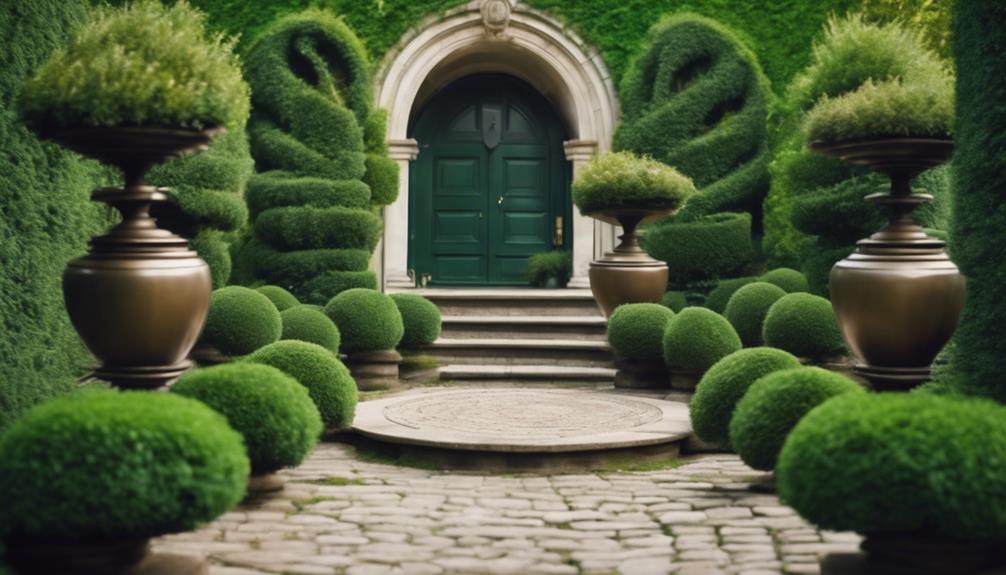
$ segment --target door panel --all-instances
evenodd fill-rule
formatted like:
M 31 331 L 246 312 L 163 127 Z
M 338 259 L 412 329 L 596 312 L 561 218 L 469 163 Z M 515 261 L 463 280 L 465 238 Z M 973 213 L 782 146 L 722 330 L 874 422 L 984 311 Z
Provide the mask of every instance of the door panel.
M 468 283 L 485 282 L 488 276 L 487 241 L 487 227 L 485 215 L 488 177 L 486 151 L 476 146 L 466 145 L 439 146 L 432 158 L 434 178 L 430 196 L 432 221 L 427 223 L 431 228 L 430 247 L 434 277 L 441 281 Z

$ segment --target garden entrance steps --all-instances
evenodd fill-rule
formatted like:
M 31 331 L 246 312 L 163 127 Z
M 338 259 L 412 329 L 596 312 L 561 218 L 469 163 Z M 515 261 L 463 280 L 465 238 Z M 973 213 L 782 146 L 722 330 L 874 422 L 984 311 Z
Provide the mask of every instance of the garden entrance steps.
M 456 365 L 560 366 L 577 367 L 612 367 L 612 354 L 606 342 L 562 339 L 484 339 L 480 338 L 452 339 L 441 338 L 432 344 L 423 348 L 423 352 L 437 359 L 441 366 Z
M 473 339 L 490 337 L 500 339 L 552 339 L 558 337 L 575 340 L 598 341 L 606 341 L 606 320 L 601 316 L 569 316 L 565 315 L 549 316 L 512 316 L 457 315 L 459 316 L 443 316 L 442 337 L 450 339 Z
M 506 382 L 523 381 L 537 383 L 574 383 L 595 384 L 600 383 L 611 384 L 617 370 L 603 367 L 587 367 L 536 365 L 480 365 L 451 365 L 440 369 L 440 379 L 446 381 L 485 382 Z
M 559 316 L 602 317 L 589 289 L 535 289 L 513 288 L 425 288 L 421 289 L 400 290 L 404 293 L 410 293 L 424 296 L 438 306 L 443 316 L 516 316 L 549 317 Z

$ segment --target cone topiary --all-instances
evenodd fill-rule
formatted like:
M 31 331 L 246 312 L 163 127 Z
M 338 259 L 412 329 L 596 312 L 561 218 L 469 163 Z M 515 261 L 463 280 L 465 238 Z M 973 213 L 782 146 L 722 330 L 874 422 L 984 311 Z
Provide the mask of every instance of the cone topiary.
M 735 352 L 721 359 L 707 371 L 696 387 L 695 393 L 689 405 L 693 430 L 703 440 L 711 443 L 724 444 L 729 443 L 729 426 L 737 404 L 755 381 L 768 374 L 778 371 L 800 367 L 799 359 L 781 350 L 770 348 L 752 348 Z
M 4 496 L 0 517 L 6 536 L 63 539 L 119 539 L 148 537 L 191 530 L 227 511 L 243 498 L 250 465 L 241 438 L 222 416 L 198 401 L 164 393 L 96 390 L 57 398 L 30 410 L 0 437 L 0 491 Z
M 821 358 L 843 351 L 845 346 L 833 308 L 827 299 L 807 293 L 792 293 L 781 298 L 773 304 L 765 318 L 763 326 L 763 339 L 766 345 L 785 350 L 800 357 Z
M 204 329 L 199 341 L 201 345 L 213 347 L 226 356 L 241 356 L 252 352 L 279 339 L 282 331 L 282 321 L 279 312 L 268 297 L 249 288 L 238 286 L 230 286 L 213 291 L 209 313 Z
M 662 305 L 651 303 L 637 303 L 633 304 L 624 304 L 617 307 L 608 320 L 607 331 L 607 340 L 616 356 L 621 359 L 650 361 L 663 359 L 663 336 L 668 324 L 674 316 L 674 312 Z
M 787 293 L 809 292 L 809 285 L 807 279 L 801 272 L 790 268 L 781 267 L 771 270 L 760 277 L 757 281 L 766 282 L 775 285 L 783 289 Z
M 402 317 L 404 333 L 399 345 L 406 348 L 427 345 L 433 343 L 439 336 L 441 332 L 441 315 L 437 306 L 427 299 L 419 295 L 399 293 L 390 295 Z
M 746 464 L 756 469 L 769 471 L 775 468 L 779 454 L 788 435 L 800 420 L 812 409 L 832 397 L 847 393 L 865 393 L 864 389 L 854 381 L 837 373 L 814 367 L 800 367 L 771 373 L 757 380 L 748 390 L 737 404 L 729 426 L 730 443 Z
M 170 388 L 171 392 L 199 400 L 225 416 L 230 426 L 243 435 L 253 474 L 270 473 L 282 468 L 299 465 L 315 446 L 322 431 L 322 419 L 306 388 L 294 378 L 271 366 L 242 362 L 193 370 L 185 374 Z
M 266 296 L 274 304 L 278 311 L 282 312 L 290 308 L 300 304 L 296 297 L 288 291 L 278 286 L 271 285 L 267 285 L 256 288 L 256 291 Z
M 722 316 L 705 308 L 691 307 L 683 310 L 669 321 L 663 336 L 662 343 L 665 361 L 669 367 L 676 370 L 703 373 L 719 360 L 741 349 L 742 345 L 740 338 L 729 322 Z
M 357 400 L 357 386 L 344 364 L 330 351 L 316 344 L 300 341 L 279 341 L 258 350 L 246 358 L 249 362 L 272 366 L 295 378 L 299 383 L 305 387 L 317 407 L 326 429 L 341 429 L 351 426 L 354 417 Z
M 402 316 L 392 298 L 375 290 L 361 289 L 350 289 L 334 297 L 324 308 L 324 313 L 336 323 L 341 335 L 341 351 L 345 353 L 391 350 L 395 349 L 404 336 L 404 326 Z
M 313 343 L 321 346 L 335 354 L 339 353 L 341 339 L 339 330 L 331 319 L 322 312 L 321 308 L 302 304 L 285 310 L 280 313 L 282 324 L 281 340 L 298 340 Z
M 733 325 L 745 346 L 756 346 L 762 344 L 762 328 L 765 317 L 770 307 L 778 300 L 787 294 L 783 289 L 770 283 L 759 281 L 743 286 L 731 296 L 723 316 Z

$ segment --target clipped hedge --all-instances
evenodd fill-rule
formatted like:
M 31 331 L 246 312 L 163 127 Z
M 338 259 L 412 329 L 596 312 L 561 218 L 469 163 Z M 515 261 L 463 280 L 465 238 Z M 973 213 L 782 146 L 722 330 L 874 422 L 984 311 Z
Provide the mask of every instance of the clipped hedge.
M 322 419 L 306 388 L 295 379 L 273 366 L 242 362 L 221 365 L 188 371 L 170 388 L 171 392 L 201 401 L 226 417 L 231 427 L 243 436 L 253 474 L 269 473 L 281 468 L 299 465 L 315 446 L 322 431 Z
M 988 400 L 891 393 L 887 394 L 847 394 L 829 400 L 802 419 L 786 439 L 775 471 L 781 500 L 794 508 L 806 519 L 824 529 L 872 534 L 918 532 L 965 540 L 1002 538 L 1006 533 L 1006 435 L 1006 409 Z
M 282 322 L 279 311 L 268 297 L 254 290 L 240 286 L 230 286 L 213 291 L 209 313 L 203 332 L 200 338 L 200 344 L 216 348 L 224 356 L 243 356 L 278 340 L 282 332 Z
M 621 359 L 638 360 L 659 360 L 663 358 L 663 337 L 668 324 L 675 315 L 671 309 L 660 304 L 648 303 L 636 303 L 634 304 L 623 304 L 617 307 L 608 320 L 607 331 L 607 340 L 616 356 Z
M 341 341 L 340 333 L 334 322 L 319 309 L 315 307 L 303 304 L 286 309 L 280 313 L 282 324 L 281 340 L 298 340 L 317 344 L 338 355 Z
M 353 288 L 345 291 L 334 297 L 324 308 L 324 313 L 333 320 L 339 329 L 341 336 L 341 351 L 345 353 L 390 350 L 395 349 L 404 336 L 403 318 L 394 300 L 389 296 L 374 290 L 359 288 Z
M 398 346 L 408 348 L 431 344 L 440 336 L 442 319 L 439 310 L 436 305 L 424 297 L 414 294 L 399 293 L 390 295 L 402 317 L 404 333 Z
M 669 269 L 669 286 L 681 289 L 697 282 L 731 276 L 741 272 L 755 258 L 751 238 L 752 220 L 750 214 L 730 213 L 718 213 L 692 221 L 684 220 L 679 216 L 667 218 L 647 227 L 640 243 L 651 257 L 667 262 Z
M 771 373 L 755 381 L 737 404 L 729 426 L 730 444 L 746 464 L 756 469 L 769 471 L 775 468 L 779 454 L 788 435 L 797 424 L 810 410 L 835 396 L 848 393 L 865 393 L 864 389 L 854 381 L 840 374 L 815 367 L 800 367 Z
M 689 307 L 677 314 L 668 322 L 662 341 L 664 356 L 667 365 L 676 370 L 696 372 L 704 372 L 721 359 L 741 349 L 742 345 L 741 340 L 732 326 L 724 317 L 705 308 Z
M 564 287 L 568 282 L 572 272 L 572 254 L 568 251 L 553 250 L 548 252 L 536 253 L 528 257 L 525 270 L 528 280 L 532 286 L 541 287 L 545 286 L 550 278 L 555 278 L 560 287 Z
M 246 361 L 272 366 L 291 376 L 307 389 L 319 412 L 323 423 L 326 429 L 341 429 L 351 426 L 354 417 L 357 400 L 357 386 L 348 369 L 330 350 L 315 344 L 302 341 L 280 341 L 264 347 L 249 356 Z
M 273 285 L 266 285 L 255 288 L 255 291 L 267 297 L 274 305 L 278 311 L 282 312 L 290 308 L 300 305 L 300 303 L 295 296 L 281 287 Z
M 755 381 L 773 372 L 801 367 L 799 360 L 790 354 L 781 350 L 770 348 L 752 348 L 738 351 L 727 356 L 717 362 L 707 371 L 698 384 L 689 406 L 692 425 L 695 432 L 702 440 L 713 443 L 725 444 L 729 442 L 730 422 L 737 404 Z
M 783 289 L 787 293 L 809 292 L 809 284 L 806 277 L 800 272 L 791 268 L 781 267 L 769 271 L 758 278 L 758 281 L 765 282 L 775 285 Z
M 765 318 L 771 306 L 787 294 L 783 289 L 770 283 L 760 281 L 745 285 L 735 292 L 727 304 L 724 316 L 734 327 L 745 346 L 756 346 L 762 344 L 762 329 Z
M 250 465 L 240 437 L 222 416 L 197 401 L 165 393 L 96 390 L 55 399 L 32 409 L 0 437 L 0 490 L 4 495 L 4 505 L 0 507 L 0 521 L 7 535 L 84 539 L 94 538 L 109 539 L 146 537 L 191 530 L 225 512 L 242 500 Z
M 572 200 L 582 214 L 588 215 L 596 211 L 617 208 L 677 209 L 694 193 L 695 188 L 691 180 L 670 166 L 650 158 L 623 151 L 602 153 L 592 158 L 577 176 L 572 185 Z
M 797 356 L 812 358 L 820 358 L 843 351 L 845 346 L 832 305 L 827 299 L 807 293 L 795 293 L 786 295 L 775 302 L 766 315 L 763 326 L 763 340 L 766 345 L 785 350 Z

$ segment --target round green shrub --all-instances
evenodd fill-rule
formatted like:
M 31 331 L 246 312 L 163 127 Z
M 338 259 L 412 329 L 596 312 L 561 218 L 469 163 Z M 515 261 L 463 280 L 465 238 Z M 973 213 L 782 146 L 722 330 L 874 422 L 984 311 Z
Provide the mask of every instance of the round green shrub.
M 249 87 L 243 80 L 239 61 L 233 50 L 233 42 L 218 35 L 206 37 L 204 15 L 183 1 L 167 6 L 153 0 L 140 0 L 121 8 L 98 7 L 92 21 L 83 27 L 65 50 L 60 51 L 25 85 L 18 102 L 22 117 L 40 133 L 50 133 L 59 129 L 98 126 L 146 125 L 201 128 L 221 125 L 236 128 L 242 125 L 249 113 Z
M 617 307 L 608 320 L 607 339 L 615 355 L 622 359 L 641 360 L 658 360 L 663 358 L 663 336 L 668 324 L 675 315 L 671 309 L 660 304 L 648 303 L 637 303 L 633 304 L 623 304 Z
M 0 522 L 9 535 L 67 538 L 105 538 L 146 537 L 191 530 L 229 510 L 242 499 L 250 466 L 240 435 L 229 427 L 225 418 L 197 401 L 164 393 L 95 390 L 58 398 L 31 409 L 0 437 L 0 493 L 4 493 L 4 504 L 0 508 Z
M 413 294 L 398 293 L 390 295 L 402 317 L 404 332 L 399 345 L 406 348 L 421 346 L 433 343 L 440 336 L 442 319 L 438 307 L 427 299 L 421 296 Z
M 687 220 L 678 216 L 667 218 L 647 227 L 640 244 L 653 257 L 667 263 L 669 270 L 669 286 L 680 289 L 693 283 L 737 275 L 754 259 L 754 250 L 751 238 L 751 215 L 744 213 L 719 213 L 693 220 Z
M 832 397 L 846 393 L 865 393 L 864 389 L 851 379 L 834 372 L 815 367 L 801 367 L 771 373 L 755 381 L 737 404 L 729 426 L 730 444 L 746 464 L 756 469 L 769 471 L 775 468 L 779 454 L 788 435 L 800 420 L 812 409 Z
M 668 291 L 662 296 L 660 304 L 676 313 L 688 306 L 688 302 L 686 294 L 684 292 L 676 291 Z
M 958 539 L 1003 538 L 1006 528 L 1006 408 L 989 400 L 892 393 L 888 394 L 846 394 L 831 399 L 811 411 L 795 427 L 784 444 L 776 469 L 779 494 L 785 503 L 795 508 L 804 518 L 824 529 L 872 534 L 907 532 L 939 534 Z
M 348 369 L 332 352 L 318 345 L 302 341 L 279 341 L 258 350 L 246 358 L 250 362 L 272 366 L 293 377 L 306 388 L 316 406 L 327 429 L 340 429 L 350 426 L 354 417 L 357 400 L 357 386 Z
M 278 311 L 282 312 L 300 304 L 296 297 L 284 288 L 273 285 L 264 285 L 254 290 L 264 295 L 274 304 Z
M 764 319 L 770 308 L 775 302 L 787 294 L 783 289 L 770 283 L 758 281 L 748 284 L 738 289 L 730 299 L 723 316 L 733 325 L 745 346 L 756 346 L 762 344 L 762 331 Z
M 742 287 L 760 279 L 753 277 L 743 277 L 721 280 L 717 282 L 716 286 L 708 295 L 705 301 L 705 307 L 722 314 L 725 310 L 729 300 L 736 291 Z
M 306 388 L 294 378 L 271 366 L 241 362 L 221 365 L 189 371 L 170 388 L 172 392 L 199 400 L 225 416 L 229 424 L 244 437 L 245 443 L 253 474 L 272 472 L 281 468 L 299 465 L 315 446 L 322 431 L 322 419 Z
M 807 279 L 801 272 L 790 268 L 781 267 L 771 270 L 760 277 L 757 281 L 766 282 L 775 285 L 783 289 L 787 293 L 809 292 L 809 285 Z
M 268 297 L 252 289 L 240 286 L 230 286 L 213 291 L 209 313 L 200 342 L 213 347 L 226 356 L 241 356 L 252 352 L 279 339 L 282 332 L 282 321 L 279 312 Z
M 334 297 L 324 308 L 325 314 L 333 320 L 339 329 L 341 336 L 341 350 L 345 353 L 390 350 L 395 349 L 404 336 L 405 329 L 402 316 L 394 300 L 390 297 L 374 290 L 359 288 L 353 288 L 345 291 Z
M 662 339 L 663 350 L 665 361 L 671 368 L 683 371 L 704 372 L 722 358 L 741 349 L 742 342 L 731 324 L 722 316 L 705 308 L 690 307 L 675 315 L 668 323 Z
M 816 358 L 840 352 L 844 349 L 844 342 L 831 303 L 825 298 L 807 293 L 794 293 L 785 295 L 773 304 L 765 318 L 763 326 L 763 340 L 766 345 L 785 350 L 797 356 Z
M 322 307 L 302 304 L 285 310 L 280 313 L 282 324 L 281 340 L 298 340 L 317 344 L 334 353 L 338 354 L 340 346 L 340 333 L 334 322 L 322 312 Z
M 790 354 L 778 349 L 760 347 L 740 350 L 725 357 L 716 363 L 707 371 L 698 384 L 689 406 L 694 431 L 702 440 L 713 443 L 727 444 L 729 440 L 729 425 L 737 404 L 755 381 L 768 374 L 778 371 L 801 367 L 799 360 Z
M 554 251 L 533 254 L 528 257 L 525 271 L 531 286 L 544 287 L 550 278 L 555 278 L 559 286 L 563 287 L 568 283 L 572 270 L 572 253 L 567 251 L 554 250 Z
M 689 179 L 670 166 L 646 157 L 640 157 L 628 152 L 607 152 L 594 157 L 577 177 L 572 186 L 573 202 L 583 214 L 605 209 L 626 207 L 664 209 L 677 209 L 694 191 L 694 186 Z

